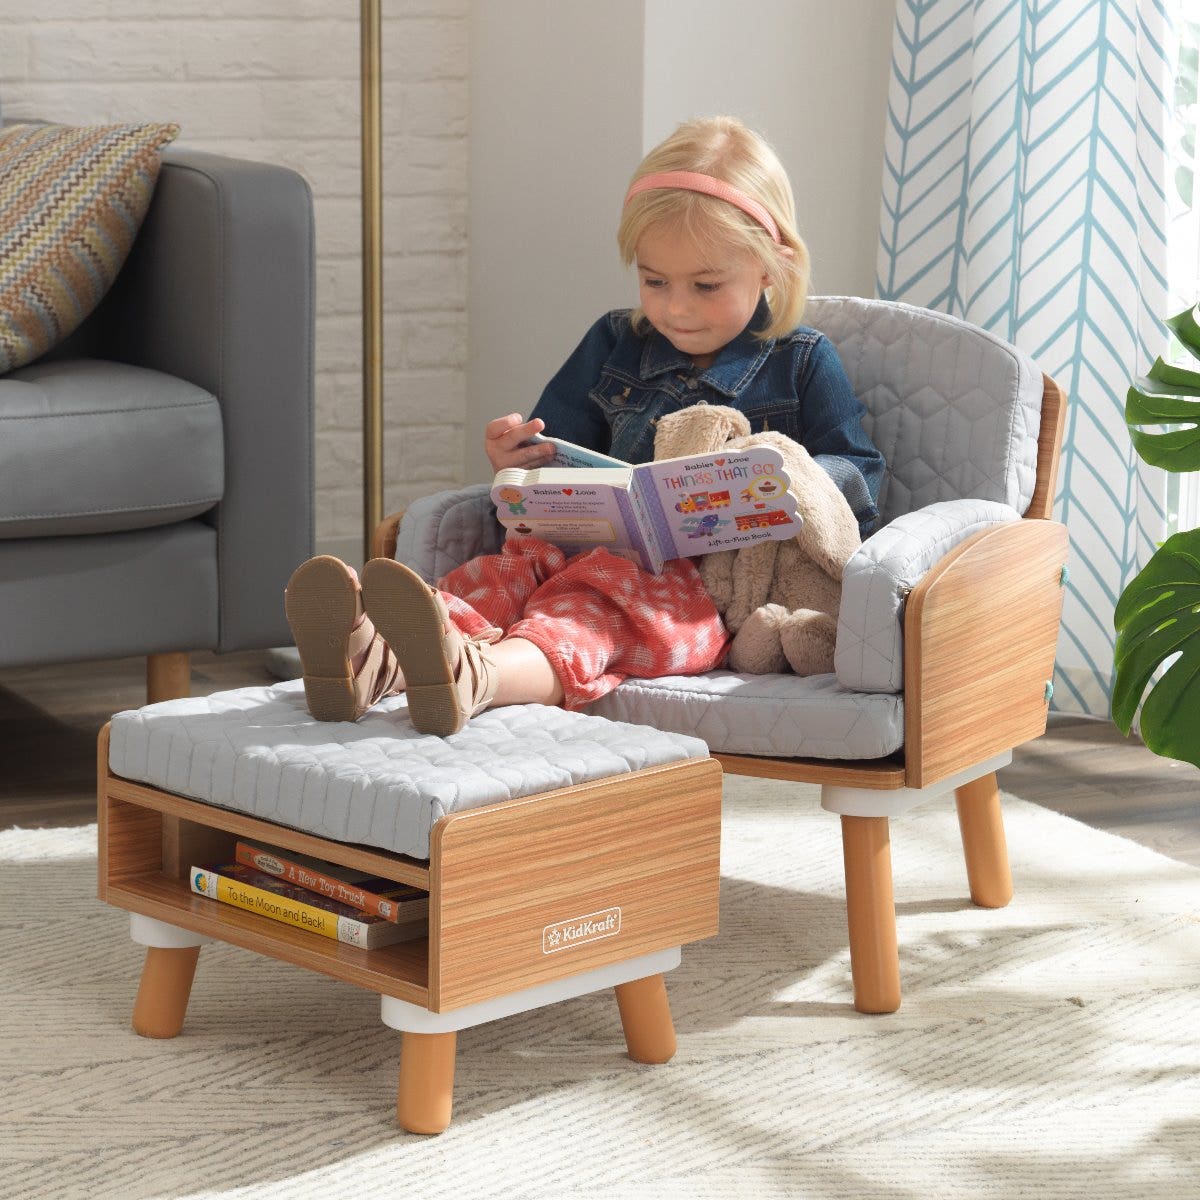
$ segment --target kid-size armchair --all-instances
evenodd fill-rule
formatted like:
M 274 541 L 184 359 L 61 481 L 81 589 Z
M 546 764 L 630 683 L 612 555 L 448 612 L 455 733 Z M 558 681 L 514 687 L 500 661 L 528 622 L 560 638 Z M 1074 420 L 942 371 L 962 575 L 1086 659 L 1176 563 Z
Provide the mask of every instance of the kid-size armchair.
M 1012 891 L 995 771 L 1010 760 L 1013 748 L 1045 732 L 1067 554 L 1067 529 L 1050 518 L 1064 415 L 1064 394 L 1026 356 L 1001 340 L 956 318 L 900 304 L 849 298 L 812 300 L 805 321 L 830 336 L 867 411 L 865 426 L 888 463 L 878 527 L 855 554 L 844 572 L 834 673 L 820 676 L 744 675 L 725 670 L 699 676 L 627 681 L 591 707 L 591 713 L 700 736 L 729 772 L 818 784 L 824 808 L 841 816 L 855 1007 L 864 1012 L 891 1012 L 900 1005 L 900 987 L 888 821 L 932 795 L 955 792 L 972 900 L 986 908 L 1006 905 Z M 497 550 L 502 537 L 484 484 L 424 499 L 411 507 L 395 527 L 395 555 L 432 581 L 470 556 Z

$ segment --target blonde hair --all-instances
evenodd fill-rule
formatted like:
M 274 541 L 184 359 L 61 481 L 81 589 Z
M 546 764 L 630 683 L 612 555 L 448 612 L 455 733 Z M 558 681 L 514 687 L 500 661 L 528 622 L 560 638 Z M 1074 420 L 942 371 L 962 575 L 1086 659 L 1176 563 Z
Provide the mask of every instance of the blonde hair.
M 630 198 L 623 211 L 617 235 L 622 261 L 628 266 L 635 262 L 638 242 L 649 229 L 663 226 L 689 237 L 700 250 L 751 252 L 769 280 L 766 291 L 772 321 L 755 335 L 764 340 L 783 336 L 799 325 L 807 299 L 810 269 L 808 250 L 796 229 L 795 206 L 790 182 L 775 152 L 764 139 L 733 117 L 720 116 L 688 121 L 646 155 L 631 179 L 631 185 L 646 175 L 674 171 L 688 171 L 707 175 L 732 185 L 765 207 L 775 221 L 781 239 L 778 246 L 764 226 L 730 202 L 698 192 L 672 188 L 646 190 Z M 635 328 L 645 328 L 645 315 L 639 308 L 634 314 Z M 780 252 L 780 246 L 790 248 L 791 256 Z

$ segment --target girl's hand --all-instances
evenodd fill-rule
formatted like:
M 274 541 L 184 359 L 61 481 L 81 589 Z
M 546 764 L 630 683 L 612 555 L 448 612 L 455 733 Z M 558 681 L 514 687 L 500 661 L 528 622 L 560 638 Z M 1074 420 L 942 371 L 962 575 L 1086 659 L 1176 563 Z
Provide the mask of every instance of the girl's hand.
M 522 420 L 520 413 L 512 413 L 488 422 L 485 431 L 485 451 L 494 471 L 514 467 L 532 469 L 545 464 L 553 457 L 554 449 L 550 443 L 538 443 L 523 445 L 533 434 L 541 432 L 545 427 L 542 419 Z

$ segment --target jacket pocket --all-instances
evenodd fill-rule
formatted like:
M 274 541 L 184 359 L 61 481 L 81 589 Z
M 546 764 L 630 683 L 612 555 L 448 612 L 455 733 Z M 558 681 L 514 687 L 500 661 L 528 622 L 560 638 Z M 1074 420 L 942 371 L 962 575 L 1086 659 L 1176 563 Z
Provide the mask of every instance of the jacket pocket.
M 589 394 L 590 400 L 599 406 L 609 425 L 611 434 L 609 452 L 613 456 L 628 462 L 636 463 L 648 460 L 653 454 L 654 419 L 659 415 L 658 408 L 662 399 L 655 390 L 628 383 L 619 377 L 604 375 Z
M 800 405 L 795 397 L 765 397 L 760 399 L 744 400 L 736 405 L 745 416 L 750 423 L 752 433 L 770 430 L 778 431 L 798 441 Z

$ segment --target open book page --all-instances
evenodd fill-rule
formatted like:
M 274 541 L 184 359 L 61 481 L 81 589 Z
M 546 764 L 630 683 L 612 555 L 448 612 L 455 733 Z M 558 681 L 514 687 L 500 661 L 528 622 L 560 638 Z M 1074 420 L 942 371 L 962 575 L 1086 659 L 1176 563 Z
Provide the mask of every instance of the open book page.
M 555 438 L 544 434 L 534 434 L 523 445 L 534 443 L 551 443 L 555 449 L 554 456 L 547 465 L 551 467 L 579 468 L 584 467 L 623 467 L 628 468 L 630 464 L 618 459 L 562 439 Z
M 652 571 L 661 572 L 662 556 L 646 539 L 647 519 L 640 515 L 631 493 L 633 469 L 628 464 L 612 467 L 547 467 L 530 470 L 508 468 L 496 473 L 491 494 L 500 523 L 510 532 L 536 537 L 572 553 L 601 546 Z

